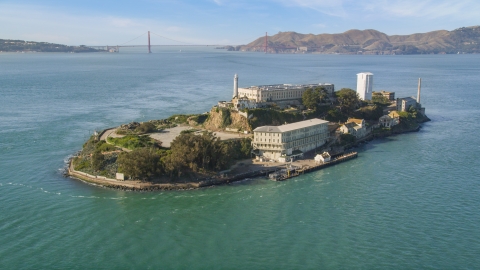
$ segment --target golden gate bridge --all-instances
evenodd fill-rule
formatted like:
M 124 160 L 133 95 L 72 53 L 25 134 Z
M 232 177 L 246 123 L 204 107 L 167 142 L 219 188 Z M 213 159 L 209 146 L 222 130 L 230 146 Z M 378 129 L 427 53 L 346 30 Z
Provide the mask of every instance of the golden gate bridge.
M 199 47 L 204 46 L 204 47 L 215 46 L 220 46 L 224 47 L 229 46 L 235 47 L 237 45 L 227 45 L 215 44 L 211 45 L 199 44 L 195 44 L 187 42 L 177 40 L 162 36 L 149 31 L 147 31 L 139 36 L 124 43 L 119 45 L 111 46 L 108 45 L 104 46 L 86 46 L 91 48 L 113 52 L 119 52 L 120 48 L 135 47 L 146 47 L 148 53 L 152 53 L 152 47 L 160 47 L 183 46 L 195 46 Z M 257 51 L 262 51 L 266 53 L 270 50 L 283 49 L 297 49 L 300 47 L 294 46 L 289 46 L 281 45 L 269 44 L 268 39 L 268 35 L 265 31 L 265 36 L 264 41 L 262 45 L 241 45 L 248 48 L 253 48 L 260 49 Z M 175 42 L 182 44 L 172 44 L 156 45 L 152 45 L 150 41 L 150 34 Z M 126 45 L 129 43 L 139 39 L 147 34 L 147 44 L 139 45 Z M 308 46 L 309 49 L 320 48 L 316 46 Z
M 204 45 L 194 44 L 186 42 L 176 40 L 156 34 L 152 32 L 148 31 L 148 32 L 143 33 L 139 36 L 122 44 L 113 46 L 105 45 L 107 46 L 88 46 L 88 47 L 96 49 L 104 50 L 112 52 L 119 52 L 120 47 L 121 48 L 130 47 L 147 47 L 148 51 L 148 53 L 152 53 L 151 48 L 153 46 L 219 46 L 217 45 Z M 176 42 L 181 44 L 158 45 L 151 45 L 151 34 L 161 37 L 161 38 Z M 141 45 L 127 45 L 127 44 L 139 39 L 140 37 L 147 35 L 147 44 Z
M 122 44 L 113 46 L 105 45 L 107 46 L 86 46 L 88 47 L 101 50 L 105 50 L 111 52 L 119 52 L 120 48 L 135 47 L 146 47 L 148 53 L 152 53 L 151 48 L 155 46 L 156 48 L 161 46 L 165 47 L 170 46 L 210 46 L 230 46 L 235 47 L 235 45 L 225 45 L 215 44 L 211 45 L 199 44 L 195 44 L 181 41 L 162 36 L 151 31 L 147 31 L 139 36 Z M 295 49 L 298 47 L 279 46 L 275 46 L 275 44 L 269 44 L 268 38 L 268 34 L 266 32 L 263 45 L 242 45 L 248 48 L 256 48 L 268 54 L 268 49 Z M 175 44 L 153 45 L 151 44 L 151 34 L 180 44 Z M 127 44 L 137 40 L 147 34 L 147 44 L 141 45 L 129 45 Z

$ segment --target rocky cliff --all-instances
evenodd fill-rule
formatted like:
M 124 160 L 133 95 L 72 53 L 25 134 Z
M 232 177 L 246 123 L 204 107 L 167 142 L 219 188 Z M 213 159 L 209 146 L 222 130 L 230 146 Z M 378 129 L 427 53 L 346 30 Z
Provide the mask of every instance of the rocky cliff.
M 229 110 L 224 108 L 213 108 L 210 112 L 207 120 L 205 121 L 204 126 L 207 130 L 218 131 L 228 129 L 236 130 L 241 131 L 247 131 L 251 132 L 252 130 L 249 124 L 247 119 L 238 112 Z

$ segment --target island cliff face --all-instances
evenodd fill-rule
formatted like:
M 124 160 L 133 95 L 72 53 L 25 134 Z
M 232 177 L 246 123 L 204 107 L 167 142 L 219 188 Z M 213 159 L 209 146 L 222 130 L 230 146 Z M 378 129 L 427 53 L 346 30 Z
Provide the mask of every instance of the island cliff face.
M 419 33 L 408 35 L 388 35 L 379 31 L 370 29 L 366 30 L 350 30 L 343 33 L 335 34 L 302 34 L 294 32 L 279 32 L 278 34 L 268 37 L 268 53 L 329 53 L 352 54 L 436 54 L 480 53 L 480 26 L 458 28 L 452 31 L 441 30 L 424 33 Z M 264 52 L 265 46 L 265 37 L 261 37 L 246 45 L 228 48 L 231 50 Z

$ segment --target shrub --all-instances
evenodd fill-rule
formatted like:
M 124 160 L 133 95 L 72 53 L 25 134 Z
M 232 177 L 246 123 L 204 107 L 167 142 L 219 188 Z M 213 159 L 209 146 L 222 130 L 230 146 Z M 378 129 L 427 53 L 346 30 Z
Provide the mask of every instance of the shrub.
M 137 127 L 135 131 L 139 133 L 148 133 L 153 132 L 157 130 L 154 124 L 150 122 L 143 122 Z

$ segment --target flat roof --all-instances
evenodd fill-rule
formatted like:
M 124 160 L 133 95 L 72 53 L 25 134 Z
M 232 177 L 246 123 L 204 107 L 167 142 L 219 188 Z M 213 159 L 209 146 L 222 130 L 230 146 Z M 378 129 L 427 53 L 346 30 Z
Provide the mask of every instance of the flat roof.
M 356 75 L 358 75 L 362 74 L 369 75 L 375 75 L 373 73 L 369 72 L 361 72 Z
M 240 88 L 252 90 L 256 90 L 260 89 L 266 91 L 284 90 L 303 89 L 308 87 L 327 86 L 333 86 L 333 84 L 329 83 L 320 83 L 316 84 L 303 84 L 299 85 L 285 84 L 262 85 L 256 86 L 246 87 L 242 87 Z
M 317 118 L 313 118 L 315 119 L 306 120 L 288 124 L 279 126 L 264 126 L 258 127 L 253 131 L 256 132 L 271 132 L 275 133 L 280 132 L 285 132 L 299 129 L 303 128 L 317 125 L 327 123 L 328 125 L 328 121 L 322 120 Z

